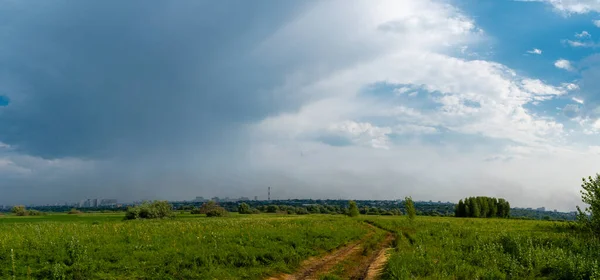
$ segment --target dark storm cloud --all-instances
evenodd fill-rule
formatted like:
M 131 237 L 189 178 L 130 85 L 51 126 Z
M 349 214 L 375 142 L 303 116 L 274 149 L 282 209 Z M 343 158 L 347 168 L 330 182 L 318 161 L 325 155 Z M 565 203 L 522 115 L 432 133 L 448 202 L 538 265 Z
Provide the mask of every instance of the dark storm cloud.
M 262 118 L 266 115 L 293 106 L 268 91 L 281 83 L 286 70 L 268 64 L 251 53 L 257 45 L 305 6 L 294 2 L 258 1 L 46 1 L 41 2 L 6 2 L 0 10 L 0 92 L 6 93 L 12 103 L 0 108 L 0 141 L 12 146 L 21 153 L 47 158 L 100 158 L 145 155 L 149 153 L 183 152 L 188 146 L 210 146 L 234 140 L 237 125 Z

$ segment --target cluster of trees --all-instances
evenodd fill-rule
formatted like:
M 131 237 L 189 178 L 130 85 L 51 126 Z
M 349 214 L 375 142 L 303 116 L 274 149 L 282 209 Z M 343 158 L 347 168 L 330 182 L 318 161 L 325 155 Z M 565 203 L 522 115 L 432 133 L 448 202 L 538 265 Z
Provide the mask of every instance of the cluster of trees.
M 455 217 L 493 218 L 495 217 L 508 218 L 510 215 L 510 206 L 509 202 L 504 199 L 500 198 L 499 199 L 490 197 L 478 196 L 480 197 L 473 197 L 465 198 L 464 201 L 460 200 L 455 209 Z
M 39 216 L 44 215 L 46 214 L 37 210 L 27 210 L 25 206 L 21 205 L 17 205 L 12 208 L 11 211 L 13 213 L 17 216 Z
M 142 219 L 155 219 L 170 218 L 174 217 L 173 208 L 171 204 L 166 201 L 155 201 L 150 203 L 145 202 L 140 205 L 128 208 L 125 215 L 125 220 Z

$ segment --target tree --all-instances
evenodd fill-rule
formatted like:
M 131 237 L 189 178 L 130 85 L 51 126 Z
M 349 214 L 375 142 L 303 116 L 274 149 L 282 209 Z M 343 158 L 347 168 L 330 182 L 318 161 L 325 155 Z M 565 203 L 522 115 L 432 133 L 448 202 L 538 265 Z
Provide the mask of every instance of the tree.
M 348 213 L 347 214 L 348 216 L 353 217 L 359 216 L 359 210 L 357 205 L 356 202 L 351 200 L 352 201 L 349 201 Z
M 267 213 L 276 213 L 279 209 L 280 208 L 276 205 L 269 205 L 267 208 Z
M 18 216 L 26 216 L 28 213 L 25 207 L 26 206 L 20 205 L 16 205 L 18 206 L 14 206 L 11 210 L 11 212 Z
M 252 213 L 250 208 L 247 203 L 242 202 L 238 207 L 238 213 L 241 214 L 250 214 Z
M 500 197 L 500 199 L 489 197 L 480 196 L 478 197 L 468 197 L 463 200 L 459 200 L 458 204 L 456 205 L 455 214 L 456 217 L 475 217 L 488 218 L 501 217 L 505 218 L 509 217 L 510 210 L 510 206 L 508 202 Z
M 173 212 L 173 208 L 171 204 L 166 201 L 155 201 L 151 203 L 145 202 L 140 205 L 133 207 L 127 208 L 125 219 L 129 220 L 134 219 L 154 219 L 169 218 L 174 216 Z
M 408 196 L 410 197 L 405 197 L 405 202 L 404 200 L 406 212 L 410 220 L 414 220 L 414 219 L 416 215 L 416 211 L 412 197 Z
M 577 207 L 578 214 L 577 217 L 578 221 L 586 228 L 593 232 L 593 233 L 600 236 L 600 174 L 596 174 L 596 176 L 594 177 L 583 178 L 581 188 L 582 202 L 588 205 L 583 211 L 578 205 Z
M 464 217 L 466 216 L 465 205 L 461 199 L 458 203 L 455 209 L 455 216 L 458 217 Z

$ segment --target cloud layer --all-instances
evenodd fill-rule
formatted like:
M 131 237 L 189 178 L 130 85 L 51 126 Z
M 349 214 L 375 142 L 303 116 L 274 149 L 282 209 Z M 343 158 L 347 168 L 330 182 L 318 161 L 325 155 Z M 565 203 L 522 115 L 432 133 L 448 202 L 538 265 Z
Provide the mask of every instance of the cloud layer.
M 4 179 L 0 189 L 10 192 L 0 203 L 82 199 L 91 196 L 113 196 L 125 200 L 152 198 L 187 199 L 197 196 L 255 196 L 271 185 L 279 198 L 306 197 L 391 199 L 411 194 L 418 199 L 453 200 L 472 195 L 502 196 L 523 206 L 545 189 L 541 199 L 547 206 L 570 210 L 577 201 L 577 186 L 564 187 L 589 173 L 599 154 L 585 144 L 571 145 L 572 136 L 596 129 L 591 90 L 597 76 L 594 57 L 574 65 L 567 59 L 555 58 L 554 67 L 574 72 L 582 71 L 581 81 L 548 82 L 477 53 L 477 49 L 493 45 L 493 38 L 465 12 L 443 1 L 409 0 L 405 1 L 352 1 L 276 3 L 265 1 L 216 3 L 207 1 L 182 1 L 150 5 L 139 2 L 90 4 L 55 2 L 37 6 L 14 1 L 1 9 L 0 50 L 0 174 Z M 576 98 L 579 105 L 562 106 L 558 114 L 570 121 L 565 122 L 539 108 L 544 104 Z M 580 7 L 568 1 L 548 1 L 558 9 L 577 14 L 596 9 L 591 2 Z M 565 161 L 580 158 L 577 164 L 561 167 Z M 589 38 L 590 33 L 579 32 L 577 39 Z M 582 126 L 571 132 L 572 121 Z M 540 171 L 522 172 L 533 165 Z M 527 53 L 543 54 L 537 47 Z

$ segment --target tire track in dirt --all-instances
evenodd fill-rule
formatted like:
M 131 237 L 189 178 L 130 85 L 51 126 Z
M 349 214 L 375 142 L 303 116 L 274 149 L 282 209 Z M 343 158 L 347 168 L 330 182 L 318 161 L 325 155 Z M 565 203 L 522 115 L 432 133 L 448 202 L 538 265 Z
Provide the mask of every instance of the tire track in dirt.
M 285 274 L 274 277 L 267 278 L 267 280 L 308 280 L 319 279 L 320 276 L 330 273 L 336 265 L 341 265 L 347 261 L 351 267 L 348 272 L 344 275 L 344 279 L 366 279 L 373 280 L 377 279 L 387 262 L 389 245 L 393 242 L 394 236 L 388 231 L 386 237 L 374 247 L 376 250 L 367 255 L 363 254 L 364 245 L 366 241 L 373 237 L 377 228 L 369 223 L 366 224 L 374 230 L 360 240 L 345 246 L 323 256 L 310 258 L 304 262 L 299 270 L 293 274 Z
M 354 252 L 360 250 L 362 242 L 373 235 L 372 231 L 363 239 L 357 242 L 352 243 L 334 251 L 331 253 L 324 256 L 310 258 L 304 262 L 299 270 L 292 275 L 286 274 L 268 278 L 268 280 L 301 280 L 318 279 L 318 275 L 324 271 L 328 271 L 338 262 L 346 258 Z
M 376 254 L 372 257 L 369 265 L 363 275 L 362 279 L 367 280 L 373 280 L 378 279 L 384 269 L 389 257 L 390 249 L 389 245 L 391 244 L 394 238 L 394 237 L 389 231 L 384 242 L 385 243 Z

